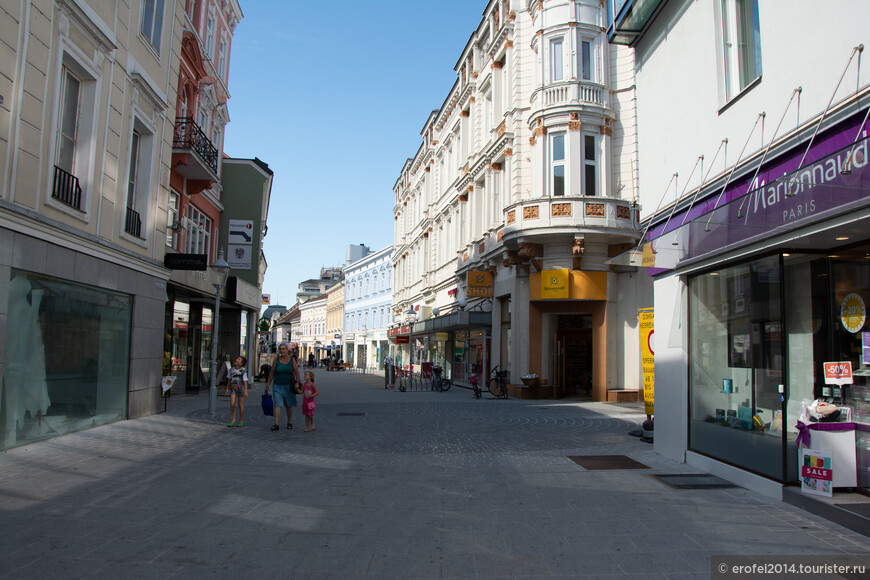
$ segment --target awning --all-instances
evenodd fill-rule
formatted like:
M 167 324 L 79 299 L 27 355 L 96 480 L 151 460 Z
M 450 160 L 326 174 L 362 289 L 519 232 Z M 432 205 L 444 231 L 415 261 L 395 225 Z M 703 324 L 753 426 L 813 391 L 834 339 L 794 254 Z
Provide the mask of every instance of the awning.
M 666 271 L 689 265 L 709 257 L 745 247 L 778 236 L 785 240 L 781 245 L 790 249 L 821 250 L 843 244 L 818 244 L 826 242 L 815 236 L 802 237 L 797 231 L 825 220 L 830 220 L 855 212 L 870 205 L 870 171 L 866 170 L 868 142 L 866 137 L 854 144 L 850 143 L 820 157 L 818 147 L 802 168 L 794 170 L 800 161 L 795 155 L 760 172 L 750 188 L 747 179 L 719 195 L 712 194 L 702 202 L 672 216 L 665 222 L 648 230 L 645 243 L 606 262 L 615 265 L 646 267 Z M 866 227 L 855 223 L 856 234 L 863 230 L 866 238 Z

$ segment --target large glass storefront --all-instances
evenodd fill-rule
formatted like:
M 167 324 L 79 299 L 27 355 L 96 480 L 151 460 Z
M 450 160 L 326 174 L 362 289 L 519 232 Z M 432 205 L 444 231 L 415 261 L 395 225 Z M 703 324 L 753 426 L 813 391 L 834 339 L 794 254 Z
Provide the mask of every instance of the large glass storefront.
M 0 394 L 0 448 L 6 449 L 120 420 L 126 418 L 132 300 L 129 295 L 13 269 L 10 278 L 2 390 Z
M 870 297 L 870 245 L 824 254 L 777 254 L 689 278 L 689 448 L 780 481 L 797 481 L 797 424 L 803 405 L 821 397 L 848 409 L 857 425 L 870 425 L 870 391 L 867 379 L 870 374 L 870 348 L 870 333 L 864 323 L 864 305 Z M 854 370 L 854 384 L 843 388 L 825 385 L 823 362 L 850 361 Z M 856 434 L 858 486 L 868 488 L 868 431 L 858 428 Z

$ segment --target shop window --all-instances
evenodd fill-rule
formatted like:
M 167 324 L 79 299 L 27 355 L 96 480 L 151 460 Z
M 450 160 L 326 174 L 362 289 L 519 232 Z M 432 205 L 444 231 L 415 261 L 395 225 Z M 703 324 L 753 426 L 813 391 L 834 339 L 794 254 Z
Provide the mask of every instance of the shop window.
M 120 420 L 126 418 L 132 300 L 129 295 L 12 269 L 9 285 L 3 376 L 4 391 L 0 406 L 0 449 L 6 449 Z
M 783 447 L 786 435 L 785 408 L 781 402 L 778 386 L 784 382 L 784 351 L 781 291 L 782 287 L 779 257 L 775 256 L 723 269 L 691 278 L 689 282 L 689 447 L 693 450 L 778 480 L 784 478 Z

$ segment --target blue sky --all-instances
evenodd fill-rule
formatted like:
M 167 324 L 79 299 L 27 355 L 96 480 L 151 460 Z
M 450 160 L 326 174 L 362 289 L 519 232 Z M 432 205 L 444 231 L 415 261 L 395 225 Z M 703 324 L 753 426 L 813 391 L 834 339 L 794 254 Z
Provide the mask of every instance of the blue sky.
M 293 305 L 299 282 L 318 276 L 322 266 L 343 266 L 348 244 L 364 244 L 377 251 L 393 242 L 393 187 L 406 160 L 414 155 L 422 142 L 420 132 L 431 111 L 440 108 L 457 77 L 453 68 L 481 19 L 486 0 L 441 0 L 437 2 L 389 0 L 361 1 L 240 0 L 244 16 L 234 33 L 229 74 L 229 124 L 226 130 L 224 152 L 234 158 L 261 158 L 275 172 L 264 247 L 268 264 L 263 293 L 271 294 L 273 304 Z

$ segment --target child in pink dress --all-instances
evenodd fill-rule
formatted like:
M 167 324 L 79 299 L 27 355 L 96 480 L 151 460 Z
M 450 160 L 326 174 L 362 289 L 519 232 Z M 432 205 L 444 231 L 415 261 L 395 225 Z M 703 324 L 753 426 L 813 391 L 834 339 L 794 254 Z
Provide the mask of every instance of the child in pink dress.
M 304 431 L 307 432 L 317 429 L 314 424 L 315 402 L 315 397 L 319 395 L 313 371 L 305 371 L 303 379 L 304 381 L 302 389 L 303 398 L 302 409 L 306 427 Z

